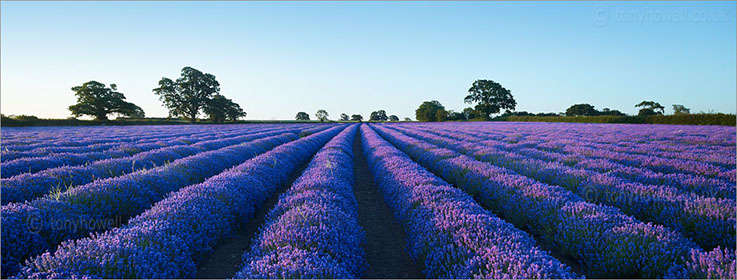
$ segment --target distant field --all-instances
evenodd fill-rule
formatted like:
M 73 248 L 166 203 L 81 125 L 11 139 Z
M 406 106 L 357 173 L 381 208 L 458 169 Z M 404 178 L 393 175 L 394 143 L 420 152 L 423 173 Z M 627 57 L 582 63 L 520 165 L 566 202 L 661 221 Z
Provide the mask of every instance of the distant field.
M 329 123 L 309 122 L 174 126 L 164 125 L 68 127 L 3 127 L 0 159 L 2 211 L 2 277 L 37 278 L 597 278 L 735 278 L 737 152 L 734 126 L 514 122 L 374 123 Z

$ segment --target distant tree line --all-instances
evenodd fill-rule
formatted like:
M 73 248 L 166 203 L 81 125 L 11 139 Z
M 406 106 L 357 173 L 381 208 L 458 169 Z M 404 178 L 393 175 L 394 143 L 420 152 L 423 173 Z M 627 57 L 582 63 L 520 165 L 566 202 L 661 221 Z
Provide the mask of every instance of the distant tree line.
M 574 104 L 561 113 L 531 113 L 524 111 L 515 111 L 517 103 L 510 91 L 499 83 L 492 80 L 479 79 L 474 81 L 464 97 L 464 103 L 473 105 L 460 111 L 448 110 L 438 100 L 424 101 L 415 111 L 416 120 L 426 122 L 479 120 L 499 120 L 514 116 L 519 117 L 534 117 L 572 116 L 579 117 L 604 116 L 627 116 L 619 110 L 606 108 L 598 110 L 591 104 L 584 103 Z M 217 123 L 228 121 L 234 122 L 246 116 L 246 112 L 235 102 L 220 94 L 220 85 L 215 76 L 190 67 L 184 67 L 179 77 L 175 80 L 164 77 L 158 82 L 159 87 L 152 89 L 168 110 L 169 117 L 184 118 L 194 123 L 201 114 L 207 115 L 210 121 Z M 93 80 L 71 88 L 77 98 L 77 103 L 68 107 L 70 111 L 76 117 L 84 115 L 92 116 L 97 120 L 107 120 L 110 114 L 132 118 L 145 118 L 145 113 L 140 107 L 127 101 L 123 93 L 118 92 L 116 84 L 107 85 Z M 645 100 L 634 106 L 639 109 L 638 116 L 656 116 L 665 114 L 665 107 L 657 102 Z M 370 113 L 368 121 L 400 121 L 396 115 L 387 115 L 386 110 L 377 110 Z M 341 113 L 338 121 L 364 121 L 363 115 Z M 680 104 L 672 104 L 674 115 L 690 115 L 690 109 Z M 330 121 L 327 110 L 321 109 L 314 114 L 316 119 L 322 122 Z M 305 112 L 297 112 L 295 120 L 310 120 L 310 115 Z M 412 121 L 406 116 L 403 121 Z M 492 118 L 496 114 L 500 115 Z
M 378 111 L 373 111 L 370 115 L 369 121 L 399 121 L 399 117 L 395 115 L 387 115 L 385 110 L 376 110 Z M 364 117 L 359 114 L 354 114 L 349 117 L 346 113 L 341 113 L 338 121 L 354 121 L 359 122 L 363 121 Z M 329 113 L 323 109 L 319 109 L 315 114 L 315 118 L 322 122 L 329 121 Z M 301 121 L 310 121 L 310 115 L 305 112 L 299 112 L 295 115 L 295 119 Z M 405 121 L 412 121 L 408 118 L 405 118 Z
M 616 109 L 604 108 L 599 111 L 592 105 L 586 103 L 574 104 L 561 113 L 531 113 L 524 111 L 514 111 L 517 104 L 509 90 L 493 80 L 475 80 L 464 98 L 465 103 L 473 104 L 475 106 L 465 108 L 459 112 L 448 110 L 437 100 L 425 101 L 415 110 L 415 116 L 418 121 L 429 122 L 454 121 L 477 120 L 504 120 L 511 116 L 524 117 L 591 116 L 627 116 L 622 112 Z M 653 116 L 664 115 L 666 109 L 660 104 L 653 101 L 643 101 L 634 106 L 639 109 L 638 116 Z M 673 104 L 674 115 L 689 115 L 691 110 L 680 104 Z M 492 115 L 500 113 L 504 109 L 504 113 L 492 118 Z
M 616 109 L 604 108 L 600 111 L 598 110 L 592 105 L 585 103 L 575 104 L 566 109 L 566 111 L 561 113 L 529 113 L 525 111 L 512 112 L 508 111 L 494 119 L 503 119 L 511 116 L 526 117 L 536 116 L 541 117 L 564 116 L 584 117 L 599 116 L 626 116 L 628 115 Z M 659 103 L 652 101 L 644 101 L 635 105 L 635 108 L 641 108 L 636 116 L 652 116 L 665 115 L 664 107 Z M 680 104 L 672 104 L 674 115 L 686 115 L 690 114 L 690 109 Z

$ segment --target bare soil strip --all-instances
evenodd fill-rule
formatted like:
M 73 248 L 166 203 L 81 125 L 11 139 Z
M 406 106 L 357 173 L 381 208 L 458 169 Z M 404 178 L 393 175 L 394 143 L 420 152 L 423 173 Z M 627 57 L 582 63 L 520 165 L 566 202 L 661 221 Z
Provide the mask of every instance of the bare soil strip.
M 354 191 L 358 204 L 359 224 L 365 229 L 367 241 L 364 247 L 368 267 L 363 276 L 370 279 L 383 278 L 395 279 L 400 278 L 425 278 L 420 266 L 413 261 L 406 250 L 406 235 L 401 226 L 397 223 L 391 210 L 384 201 L 383 197 L 374 181 L 361 147 L 359 132 L 354 141 L 353 151 L 354 155 L 354 170 L 355 178 Z
M 576 260 L 569 256 L 558 253 L 555 248 L 554 248 L 549 244 L 540 236 L 531 234 L 529 230 L 525 230 L 535 239 L 537 246 L 541 249 L 549 252 L 551 256 L 558 260 L 562 263 L 569 266 L 572 271 L 580 275 L 585 275 L 582 265 Z
M 258 209 L 253 218 L 249 221 L 247 225 L 239 227 L 230 239 L 220 242 L 214 249 L 211 254 L 204 259 L 197 268 L 197 279 L 227 279 L 231 278 L 242 268 L 243 262 L 242 256 L 248 250 L 250 250 L 252 240 L 258 233 L 260 228 L 265 221 L 265 217 L 278 201 L 279 196 L 290 188 L 292 184 L 303 172 L 309 162 L 299 168 L 297 172 L 293 173 L 290 178 L 288 183 L 283 186 Z

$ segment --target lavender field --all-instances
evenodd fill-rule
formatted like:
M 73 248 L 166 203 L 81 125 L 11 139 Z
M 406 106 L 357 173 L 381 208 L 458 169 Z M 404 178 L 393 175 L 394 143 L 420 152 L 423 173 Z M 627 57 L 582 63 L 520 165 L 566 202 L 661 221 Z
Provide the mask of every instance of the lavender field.
M 3 128 L 0 171 L 2 207 L 2 278 L 557 278 L 736 278 L 736 136 L 734 127 L 710 126 L 487 122 L 452 122 L 438 123 L 390 122 L 386 123 L 331 123 L 85 127 Z

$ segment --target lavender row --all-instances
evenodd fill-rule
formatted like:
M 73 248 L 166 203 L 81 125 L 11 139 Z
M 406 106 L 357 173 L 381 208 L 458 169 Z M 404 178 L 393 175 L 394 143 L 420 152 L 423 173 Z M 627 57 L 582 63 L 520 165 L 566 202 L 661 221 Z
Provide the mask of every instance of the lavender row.
M 23 173 L 33 173 L 52 168 L 62 166 L 71 166 L 82 165 L 94 161 L 135 155 L 135 154 L 161 148 L 177 145 L 185 145 L 204 141 L 237 136 L 245 134 L 242 132 L 237 132 L 235 133 L 218 135 L 210 133 L 209 135 L 197 137 L 181 137 L 168 140 L 163 139 L 152 142 L 142 142 L 120 146 L 100 152 L 70 153 L 52 154 L 45 156 L 29 158 L 21 158 L 10 161 L 3 161 L 0 165 L 2 172 L 2 178 L 6 178 Z M 253 132 L 258 132 L 262 130 L 256 130 Z M 247 134 L 252 132 L 244 132 Z
M 610 137 L 615 134 L 622 134 L 626 135 L 637 129 L 633 129 L 629 126 L 622 130 L 617 130 L 615 126 L 608 126 L 597 135 L 592 135 L 593 131 L 587 130 L 572 133 L 569 126 L 564 129 L 558 130 L 548 127 L 544 129 L 558 133 L 543 135 L 534 130 L 529 138 L 547 141 L 552 140 L 553 144 L 562 139 L 567 140 L 557 147 L 570 152 L 577 152 L 566 150 L 572 148 L 581 148 L 589 152 L 599 150 L 607 151 L 609 153 L 599 154 L 595 156 L 619 159 L 611 155 L 623 155 L 621 162 L 625 164 L 637 164 L 642 162 L 655 171 L 686 172 L 704 175 L 712 174 L 712 170 L 727 169 L 734 169 L 735 157 L 735 150 L 718 146 L 715 150 L 713 145 L 699 145 L 686 147 L 673 141 L 663 141 L 671 138 L 665 137 L 634 137 L 629 141 L 622 141 L 622 137 Z M 659 158 L 658 162 L 647 162 L 650 157 Z M 676 156 L 664 157 L 659 157 L 658 155 L 668 154 Z M 714 171 L 714 177 L 720 174 Z M 714 140 L 720 140 L 725 138 L 714 138 Z M 630 150 L 625 153 L 620 150 Z M 681 157 L 682 154 L 687 156 L 685 158 Z M 715 164 L 709 161 L 717 161 Z
M 734 167 L 735 155 L 733 151 L 731 153 L 718 157 L 725 160 L 716 165 L 699 160 L 695 160 L 676 158 L 665 158 L 652 155 L 649 147 L 638 147 L 637 150 L 641 153 L 621 152 L 617 152 L 615 148 L 618 144 L 599 145 L 591 143 L 590 137 L 582 137 L 574 134 L 564 145 L 556 145 L 555 151 L 559 151 L 571 155 L 585 156 L 587 158 L 604 159 L 619 163 L 624 165 L 636 167 L 643 167 L 656 172 L 675 174 L 691 174 L 712 177 L 730 181 L 734 186 L 735 178 L 735 172 Z M 520 148 L 520 146 L 532 146 L 540 143 L 536 141 L 522 141 L 517 143 L 515 148 Z M 558 139 L 567 137 L 566 132 L 550 135 L 546 138 Z M 694 157 L 704 158 L 704 153 L 694 154 Z M 476 133 L 469 131 L 469 133 Z M 540 137 L 544 139 L 547 137 Z
M 209 137 L 213 138 L 240 133 L 245 133 L 257 130 L 277 129 L 277 127 L 263 126 L 253 127 L 222 129 L 215 132 L 211 130 L 199 131 L 201 130 L 191 131 L 187 130 L 174 134 L 170 133 L 157 135 L 157 137 L 150 137 L 146 139 L 137 139 L 134 141 L 127 141 L 123 142 L 117 141 L 95 144 L 84 146 L 66 146 L 42 147 L 27 151 L 2 151 L 2 158 L 3 162 L 7 162 L 23 158 L 33 158 L 49 156 L 54 156 L 62 154 L 78 154 L 95 152 L 116 154 L 121 151 L 131 154 L 140 152 L 140 145 L 146 144 L 150 145 L 158 142 L 165 141 L 179 140 L 184 141 L 194 141 L 198 139 Z M 97 137 L 93 135 L 88 137 Z M 129 132 L 135 133 L 133 130 Z
M 110 149 L 123 148 L 132 145 L 144 143 L 152 143 L 163 140 L 169 140 L 179 138 L 195 138 L 199 136 L 205 136 L 218 134 L 211 131 L 196 131 L 189 131 L 174 133 L 159 134 L 154 137 L 146 137 L 140 136 L 136 137 L 126 136 L 119 137 L 117 139 L 107 142 L 82 146 L 46 146 L 24 151 L 18 151 L 2 150 L 2 160 L 5 162 L 22 158 L 29 158 L 47 156 L 55 154 L 68 153 L 72 154 L 94 152 L 103 152 Z M 96 134 L 91 134 L 86 137 L 94 139 L 104 137 Z M 232 129 L 231 133 L 239 130 Z M 64 137 L 59 134 L 59 138 Z M 135 141 L 126 141 L 133 139 Z M 106 135 L 105 138 L 110 137 Z M 219 133 L 225 133 L 225 131 Z
M 662 185 L 671 186 L 684 191 L 693 193 L 704 196 L 720 198 L 734 198 L 737 190 L 734 183 L 729 182 L 725 180 L 706 177 L 701 175 L 697 175 L 681 173 L 662 173 L 634 166 L 629 166 L 606 159 L 592 157 L 592 159 L 581 154 L 566 154 L 529 148 L 515 150 L 505 149 L 506 151 L 513 152 L 529 157 L 545 161 L 555 161 L 576 168 L 584 169 L 600 173 L 605 173 L 611 176 L 617 177 L 627 181 L 633 181 L 648 185 Z M 487 141 L 481 142 L 488 145 Z
M 498 148 L 509 152 L 544 161 L 555 161 L 576 168 L 584 169 L 617 177 L 627 181 L 633 181 L 645 184 L 671 186 L 689 192 L 708 197 L 727 198 L 735 198 L 737 188 L 733 183 L 717 179 L 697 175 L 678 173 L 680 174 L 665 174 L 652 171 L 648 169 L 623 165 L 606 159 L 589 158 L 581 154 L 563 154 L 545 149 L 540 149 L 534 145 L 521 146 L 516 144 L 508 145 L 501 141 L 488 140 L 476 133 L 470 131 L 441 129 L 439 126 L 438 129 L 423 129 L 423 131 L 454 139 L 462 142 L 467 141 L 477 142 L 492 148 Z
M 23 148 L 24 146 L 35 145 L 42 143 L 47 143 L 51 144 L 62 141 L 69 142 L 88 140 L 91 135 L 105 135 L 103 136 L 96 136 L 101 139 L 111 139 L 127 136 L 126 128 L 122 127 L 110 127 L 99 126 L 95 127 L 38 127 L 16 128 L 9 128 L 3 129 L 4 144 L 9 150 L 18 147 Z M 136 135 L 149 135 L 167 133 L 162 127 L 147 127 L 150 129 L 142 130 Z
M 119 143 L 134 142 L 149 139 L 156 139 L 162 136 L 160 132 L 151 131 L 152 127 L 145 126 L 139 127 L 128 127 L 109 129 L 114 131 L 101 131 L 98 133 L 91 133 L 91 131 L 85 131 L 87 133 L 77 138 L 64 137 L 58 135 L 50 139 L 43 140 L 29 144 L 20 146 L 13 145 L 9 145 L 3 148 L 9 151 L 30 151 L 38 148 L 57 147 L 80 147 L 104 143 Z M 206 131 L 206 128 L 189 128 L 198 131 Z M 162 134 L 181 134 L 179 131 L 173 132 L 171 131 Z M 53 132 L 58 134 L 58 129 Z
M 582 263 L 587 276 L 597 278 L 648 278 L 663 277 L 674 267 L 688 264 L 687 257 L 692 250 L 701 250 L 697 245 L 683 236 L 665 227 L 641 222 L 622 213 L 619 209 L 588 203 L 579 196 L 558 186 L 544 184 L 510 171 L 428 143 L 382 127 L 377 127 L 377 131 L 385 138 L 424 166 L 475 197 L 482 204 L 518 227 L 528 229 L 541 237 L 561 254 L 570 256 Z
M 16 147 L 24 151 L 31 151 L 36 149 L 52 147 L 85 147 L 97 143 L 119 143 L 128 142 L 133 143 L 140 141 L 154 140 L 163 137 L 173 137 L 184 136 L 191 134 L 214 133 L 211 126 L 188 125 L 168 126 L 146 126 L 77 127 L 75 128 L 59 127 L 47 127 L 46 136 L 35 138 L 24 144 L 16 145 L 8 142 L 8 150 L 14 150 Z M 218 127 L 217 131 L 228 132 L 232 132 L 242 130 L 247 127 L 240 125 L 222 125 Z M 8 134 L 14 132 L 23 134 L 27 131 L 35 130 L 39 128 L 8 128 Z M 279 125 L 263 124 L 255 125 L 264 128 L 270 127 L 275 128 Z M 6 128 L 2 131 L 6 132 Z
M 211 176 L 280 145 L 297 138 L 293 132 L 243 143 L 193 155 L 153 169 L 139 171 L 117 177 L 100 180 L 72 189 L 57 195 L 51 195 L 24 203 L 12 203 L 2 207 L 2 267 L 3 277 L 17 271 L 19 263 L 46 250 L 54 248 L 63 241 L 82 237 L 92 232 L 104 231 L 125 223 L 128 218 L 141 213 L 168 193 L 189 185 L 201 182 Z
M 79 127 L 66 126 L 48 127 L 8 127 L 4 129 L 3 138 L 6 138 L 14 144 L 31 144 L 40 141 L 57 139 L 59 137 L 72 140 L 85 137 L 91 134 L 104 134 L 114 136 L 125 136 L 125 130 L 129 127 L 135 128 L 141 126 L 77 126 Z M 153 133 L 164 133 L 168 131 L 181 130 L 181 127 L 197 127 L 195 126 L 180 126 L 180 128 L 164 125 L 151 125 L 146 127 L 146 131 Z
M 329 142 L 315 155 L 307 168 L 286 193 L 280 196 L 277 204 L 268 214 L 259 234 L 253 241 L 251 250 L 244 255 L 244 266 L 234 277 L 240 279 L 247 278 L 251 279 L 318 278 L 358 279 L 366 267 L 362 246 L 365 242 L 365 233 L 358 223 L 357 204 L 353 191 L 354 182 L 352 145 L 359 125 L 354 125 L 339 134 Z
M 129 143 L 114 143 L 102 143 L 85 146 L 73 146 L 51 147 L 44 147 L 26 151 L 17 151 L 3 150 L 1 155 L 3 162 L 24 158 L 30 158 L 62 153 L 98 152 L 116 148 L 125 148 L 125 147 L 133 144 Z
M 685 146 L 672 141 L 658 140 L 640 136 L 620 137 L 642 128 L 629 126 L 619 127 L 615 125 L 610 125 L 599 127 L 595 127 L 571 124 L 546 124 L 546 126 L 533 126 L 529 124 L 513 124 L 512 126 L 499 124 L 485 126 L 481 125 L 469 125 L 460 123 L 445 126 L 433 125 L 421 125 L 434 130 L 447 130 L 446 127 L 478 135 L 485 138 L 507 143 L 518 148 L 531 147 L 537 146 L 546 150 L 559 151 L 566 147 L 573 145 L 584 145 L 601 149 L 637 154 L 647 156 L 669 155 L 663 157 L 690 160 L 713 164 L 726 168 L 733 168 L 735 160 L 735 150 L 728 147 L 709 145 Z
M 261 138 L 293 131 L 285 131 L 265 132 L 256 134 L 204 141 L 191 145 L 176 145 L 145 152 L 129 157 L 102 160 L 93 162 L 89 164 L 80 166 L 66 166 L 55 168 L 32 174 L 23 174 L 2 180 L 2 185 L 0 189 L 2 193 L 2 204 L 4 205 L 10 202 L 20 202 L 33 199 L 51 192 L 59 193 L 76 186 L 107 178 L 115 177 L 133 172 L 157 167 L 178 159 L 204 152 Z
M 317 125 L 314 125 L 311 127 L 304 129 L 301 130 L 298 135 L 300 138 L 308 136 L 322 131 L 333 126 L 334 125 L 328 124 L 321 124 Z
M 362 142 L 369 166 L 386 202 L 394 212 L 397 219 L 407 232 L 410 255 L 416 260 L 424 265 L 424 272 L 428 278 L 576 278 L 569 268 L 535 246 L 535 242 L 529 235 L 497 217 L 481 207 L 468 195 L 453 187 L 420 166 L 390 144 L 383 140 L 369 127 L 365 125 L 362 128 Z
M 519 131 L 519 129 L 531 129 L 534 134 L 540 131 L 557 131 L 566 130 L 576 133 L 582 138 L 591 135 L 593 139 L 615 143 L 655 143 L 674 144 L 678 147 L 703 148 L 730 151 L 735 146 L 737 138 L 734 132 L 734 127 L 724 126 L 663 125 L 597 124 L 547 123 L 485 123 L 476 125 L 470 123 L 469 126 L 477 126 L 478 130 L 488 131 L 505 129 L 509 131 Z
M 615 152 L 629 154 L 635 154 L 641 156 L 648 156 L 673 159 L 676 160 L 683 160 L 703 162 L 709 164 L 718 165 L 719 167 L 726 168 L 734 167 L 736 159 L 728 154 L 702 149 L 690 148 L 663 150 L 654 147 L 662 147 L 664 144 L 646 143 L 637 143 L 637 145 L 622 146 L 618 143 L 601 144 L 599 143 L 571 139 L 574 145 L 581 145 L 588 148 L 609 150 Z
M 672 266 L 665 278 L 678 279 L 683 279 L 687 278 L 696 279 L 737 279 L 737 258 L 734 249 L 723 249 L 717 248 L 708 252 L 692 249 L 685 264 Z
M 509 136 L 518 133 L 525 134 L 520 144 L 526 142 L 535 144 L 541 142 L 546 142 L 549 147 L 558 149 L 570 145 L 586 145 L 590 147 L 629 153 L 634 153 L 643 155 L 693 160 L 716 164 L 726 167 L 733 167 L 735 163 L 735 151 L 731 146 L 701 145 L 686 145 L 679 143 L 669 135 L 664 135 L 654 138 L 643 136 L 633 136 L 630 132 L 638 130 L 631 126 L 618 126 L 610 125 L 598 127 L 583 126 L 581 130 L 577 125 L 568 125 L 552 124 L 532 127 L 519 124 L 513 126 L 514 131 L 501 129 L 500 132 L 495 125 L 493 130 L 481 130 L 477 127 L 470 128 L 459 123 L 453 127 L 461 128 L 465 131 L 483 133 L 497 137 Z M 674 134 L 673 130 L 678 129 L 676 133 L 690 134 L 694 130 L 693 126 L 685 128 L 668 126 L 654 126 L 643 130 L 649 131 L 665 130 L 667 134 Z M 709 134 L 715 134 L 714 140 L 724 140 L 726 135 L 713 132 Z
M 256 209 L 281 186 L 288 182 L 290 173 L 294 172 L 314 154 L 323 144 L 343 128 L 335 127 L 277 147 L 213 177 L 202 183 L 186 187 L 172 194 L 130 221 L 127 225 L 83 239 L 65 242 L 53 253 L 46 253 L 27 262 L 18 276 L 22 278 L 194 278 L 197 265 L 211 251 L 213 246 L 229 237 L 237 227 L 243 226 L 252 218 Z
M 737 224 L 735 217 L 735 200 L 700 196 L 684 192 L 672 187 L 647 185 L 630 182 L 604 174 L 573 168 L 562 164 L 534 159 L 476 144 L 473 140 L 457 141 L 432 134 L 402 129 L 402 131 L 414 137 L 473 156 L 479 160 L 508 169 L 520 174 L 548 184 L 560 186 L 581 196 L 587 201 L 616 207 L 628 214 L 644 221 L 654 222 L 668 226 L 692 239 L 704 248 L 710 249 L 718 246 L 731 248 L 735 247 L 735 239 Z
M 595 148 L 591 148 L 580 146 L 565 146 L 563 151 L 573 154 L 581 154 L 590 157 L 601 158 L 610 160 L 631 166 L 641 166 L 656 172 L 669 173 L 680 173 L 693 174 L 728 180 L 735 183 L 735 170 L 702 162 L 690 160 L 663 158 L 648 156 L 615 152 Z

